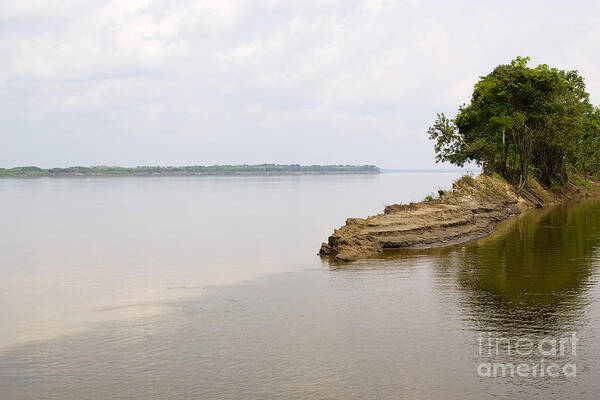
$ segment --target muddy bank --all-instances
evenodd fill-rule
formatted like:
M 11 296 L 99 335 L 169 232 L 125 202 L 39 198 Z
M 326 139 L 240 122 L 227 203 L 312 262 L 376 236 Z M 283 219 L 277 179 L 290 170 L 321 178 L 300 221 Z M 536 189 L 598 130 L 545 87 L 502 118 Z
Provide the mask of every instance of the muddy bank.
M 465 176 L 454 183 L 452 191 L 440 191 L 437 199 L 415 203 L 390 205 L 385 208 L 384 213 L 366 218 L 349 218 L 344 226 L 334 231 L 326 243 L 322 244 L 319 254 L 330 258 L 335 262 L 348 262 L 369 257 L 386 249 L 440 247 L 460 243 L 487 235 L 493 231 L 498 223 L 531 208 L 552 204 L 562 200 L 589 196 L 593 191 L 570 183 L 561 193 L 555 193 L 541 187 L 533 178 L 524 189 L 519 190 L 498 175 L 481 174 L 476 178 Z

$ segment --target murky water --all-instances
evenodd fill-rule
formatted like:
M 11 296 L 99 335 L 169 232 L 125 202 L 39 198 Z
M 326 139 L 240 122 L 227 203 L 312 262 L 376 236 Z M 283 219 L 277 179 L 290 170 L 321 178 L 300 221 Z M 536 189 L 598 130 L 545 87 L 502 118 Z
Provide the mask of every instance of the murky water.
M 537 398 L 596 399 L 600 389 L 600 287 L 599 283 L 600 201 L 593 200 L 534 211 L 502 224 L 492 236 L 446 249 L 389 253 L 380 258 L 335 267 L 315 256 L 320 241 L 347 217 L 373 214 L 392 201 L 417 199 L 438 186 L 447 186 L 454 176 L 431 174 L 391 174 L 374 177 L 302 177 L 210 179 L 37 180 L 0 182 L 4 204 L 1 249 L 0 337 L 5 346 L 0 352 L 0 391 L 2 399 L 261 399 L 266 398 L 319 399 L 388 398 L 425 399 Z

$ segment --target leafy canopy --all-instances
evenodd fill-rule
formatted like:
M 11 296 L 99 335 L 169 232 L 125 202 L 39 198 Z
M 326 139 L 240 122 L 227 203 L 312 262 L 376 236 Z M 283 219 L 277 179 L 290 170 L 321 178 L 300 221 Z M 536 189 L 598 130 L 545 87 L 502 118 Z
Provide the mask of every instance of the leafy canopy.
M 590 105 L 584 81 L 577 71 L 564 71 L 541 64 L 534 68 L 528 67 L 529 57 L 518 57 L 509 64 L 497 66 L 490 74 L 482 77 L 475 85 L 470 104 L 461 106 L 455 118 L 450 120 L 443 114 L 438 114 L 435 123 L 429 128 L 428 135 L 435 142 L 436 162 L 451 162 L 460 166 L 473 161 L 488 170 L 498 171 L 508 177 L 519 176 L 521 183 L 525 182 L 531 170 L 544 182 L 550 184 L 554 181 L 566 181 L 568 167 L 584 169 L 588 167 L 589 172 L 598 172 L 600 155 L 598 138 L 600 130 L 599 110 Z

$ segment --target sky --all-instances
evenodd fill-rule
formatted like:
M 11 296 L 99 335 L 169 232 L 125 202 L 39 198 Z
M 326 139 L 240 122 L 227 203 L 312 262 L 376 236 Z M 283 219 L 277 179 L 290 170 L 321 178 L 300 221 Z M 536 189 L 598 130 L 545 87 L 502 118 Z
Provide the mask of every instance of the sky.
M 600 3 L 593 1 L 475 1 L 301 0 L 1 0 L 0 5 L 0 167 L 33 165 L 44 167 L 107 165 L 190 165 L 275 163 L 324 164 L 374 164 L 384 168 L 435 168 L 433 147 L 426 134 L 438 111 L 454 117 L 459 105 L 468 102 L 476 79 L 517 56 L 531 56 L 533 65 L 544 63 L 564 69 L 577 69 L 585 78 L 592 102 L 600 104 Z

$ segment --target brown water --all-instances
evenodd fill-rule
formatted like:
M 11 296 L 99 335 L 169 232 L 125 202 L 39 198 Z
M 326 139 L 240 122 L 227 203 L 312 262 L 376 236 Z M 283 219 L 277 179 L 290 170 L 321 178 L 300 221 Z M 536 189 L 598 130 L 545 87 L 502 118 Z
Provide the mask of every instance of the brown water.
M 447 186 L 453 174 L 385 174 L 380 176 L 187 179 L 28 180 L 0 181 L 4 204 L 1 248 L 0 337 L 5 348 L 0 353 L 0 399 L 251 399 L 274 398 L 309 399 L 388 398 L 429 399 L 531 398 L 596 399 L 600 389 L 600 289 L 599 284 L 600 202 L 594 200 L 531 212 L 504 224 L 488 238 L 445 249 L 397 253 L 344 266 L 332 266 L 315 256 L 320 241 L 347 217 L 373 213 L 394 200 L 418 199 L 438 185 Z M 498 353 L 490 354 L 483 338 L 539 341 L 573 337 L 578 337 L 575 355 L 567 342 L 565 354 L 508 353 L 502 344 Z M 558 376 L 481 376 L 479 368 L 487 363 L 557 366 Z M 576 376 L 562 374 L 564 365 L 575 365 Z

